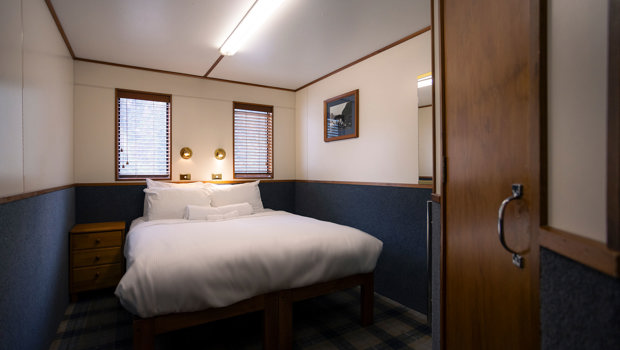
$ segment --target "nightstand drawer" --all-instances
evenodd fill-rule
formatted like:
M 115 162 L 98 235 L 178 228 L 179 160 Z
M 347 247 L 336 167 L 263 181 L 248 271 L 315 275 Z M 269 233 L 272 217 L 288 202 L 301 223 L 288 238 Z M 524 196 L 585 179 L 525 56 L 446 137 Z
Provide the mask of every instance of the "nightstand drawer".
M 92 267 L 76 268 L 72 269 L 73 287 L 73 291 L 76 292 L 82 290 L 102 288 L 103 287 L 116 285 L 122 276 L 122 267 L 120 263 L 116 264 L 101 265 Z
M 99 248 L 108 247 L 120 247 L 122 244 L 122 231 L 106 231 L 108 232 L 89 233 L 81 234 L 77 234 L 73 235 L 72 240 L 72 247 L 74 250 L 85 249 Z
M 122 259 L 122 255 L 120 247 L 114 247 L 112 248 L 96 249 L 75 251 L 73 254 L 72 267 L 82 267 L 87 266 L 120 263 Z

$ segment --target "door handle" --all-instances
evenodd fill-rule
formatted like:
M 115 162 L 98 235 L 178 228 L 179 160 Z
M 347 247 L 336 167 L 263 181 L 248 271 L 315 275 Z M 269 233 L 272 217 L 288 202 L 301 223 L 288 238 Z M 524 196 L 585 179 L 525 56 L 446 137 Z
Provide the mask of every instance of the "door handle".
M 512 254 L 512 261 L 514 265 L 520 268 L 523 268 L 523 257 L 519 254 L 507 246 L 505 242 L 504 233 L 503 221 L 504 213 L 506 207 L 511 201 L 522 198 L 523 192 L 523 184 L 512 184 L 512 195 L 504 200 L 501 204 L 499 209 L 498 220 L 498 233 L 500 242 L 504 249 Z

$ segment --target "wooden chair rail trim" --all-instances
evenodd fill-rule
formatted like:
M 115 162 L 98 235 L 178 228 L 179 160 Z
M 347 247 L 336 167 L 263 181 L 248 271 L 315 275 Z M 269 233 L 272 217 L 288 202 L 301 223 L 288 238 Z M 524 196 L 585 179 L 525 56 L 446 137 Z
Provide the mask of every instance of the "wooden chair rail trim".
M 119 182 L 93 183 L 77 183 L 50 188 L 3 197 L 0 197 L 0 204 L 3 204 L 34 197 L 48 193 L 76 187 L 103 186 L 122 186 L 145 185 L 144 181 Z M 303 180 L 287 179 L 281 180 L 261 179 L 261 182 L 270 183 L 288 182 L 309 183 L 341 184 L 350 185 L 376 186 L 385 187 L 420 188 L 432 189 L 432 185 L 409 184 L 401 183 L 389 183 L 367 182 L 333 181 L 309 180 Z M 247 180 L 203 181 L 203 183 L 226 184 L 233 184 L 251 182 L 256 181 L 253 179 Z M 171 181 L 171 183 L 187 183 L 200 181 Z
M 540 234 L 539 238 L 540 246 L 544 247 L 568 258 L 606 274 L 615 278 L 620 277 L 620 251 L 613 250 L 609 248 L 603 243 L 555 228 L 547 226 L 540 227 Z
M 4 197 L 0 197 L 0 204 L 4 204 L 24 199 L 30 198 L 49 193 L 66 189 L 74 187 L 74 184 L 65 185 L 56 187 L 29 192 L 8 196 Z
M 369 186 L 392 187 L 415 188 L 423 188 L 432 189 L 432 185 L 420 184 L 395 183 L 366 182 L 339 181 L 313 180 L 294 180 L 295 182 L 302 183 L 312 183 L 335 184 L 356 185 Z

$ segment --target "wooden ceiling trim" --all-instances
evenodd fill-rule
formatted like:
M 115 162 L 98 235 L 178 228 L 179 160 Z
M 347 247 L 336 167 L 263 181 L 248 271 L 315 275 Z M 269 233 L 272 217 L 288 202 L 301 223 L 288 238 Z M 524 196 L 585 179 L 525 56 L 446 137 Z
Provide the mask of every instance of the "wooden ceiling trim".
M 369 58 L 431 30 L 431 26 L 428 26 L 416 32 L 398 40 L 361 58 L 354 61 L 344 66 L 306 84 L 296 89 L 286 88 L 245 82 L 209 77 L 208 76 L 225 56 L 220 56 L 203 76 L 185 73 L 157 69 L 130 65 L 77 57 L 74 52 L 67 36 L 59 20 L 55 10 L 50 0 L 45 0 L 45 2 L 71 56 L 74 60 L 120 67 L 176 75 L 188 77 L 204 79 L 222 82 L 251 86 L 280 90 L 285 91 L 296 92 L 328 77 L 346 69 Z
M 292 89 L 273 86 L 259 84 L 243 82 L 218 78 L 210 77 L 203 77 L 204 79 L 222 82 L 231 83 L 250 86 L 265 88 L 280 90 L 285 91 L 294 92 L 297 90 Z
M 431 26 L 428 26 L 416 32 L 398 40 L 390 44 L 367 55 L 348 64 L 314 80 L 294 90 L 294 91 L 298 91 L 326 78 L 346 69 L 378 54 L 400 44 L 420 35 L 431 30 Z
M 100 64 L 132 69 L 149 71 L 159 73 L 170 74 L 182 76 L 196 78 L 204 78 L 203 76 L 186 73 L 183 73 L 171 71 L 157 69 L 138 66 L 129 65 L 110 62 L 96 60 L 78 57 L 74 57 L 76 61 L 80 61 Z
M 224 57 L 224 55 L 220 55 L 219 57 L 213 64 L 209 69 L 204 75 L 205 78 L 208 77 L 208 76 L 214 69 Z
M 56 25 L 61 35 L 70 54 L 73 59 L 77 59 L 62 26 L 58 18 L 54 8 L 52 4 L 51 5 L 51 0 L 45 0 L 45 2 Z

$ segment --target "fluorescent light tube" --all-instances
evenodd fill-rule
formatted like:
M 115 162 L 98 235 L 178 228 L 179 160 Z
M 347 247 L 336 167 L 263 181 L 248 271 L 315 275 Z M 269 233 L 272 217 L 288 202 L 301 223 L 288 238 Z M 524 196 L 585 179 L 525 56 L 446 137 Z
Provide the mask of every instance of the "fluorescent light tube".
M 428 76 L 424 78 L 418 80 L 418 88 L 424 87 L 427 86 L 431 86 L 432 84 L 432 76 Z
M 241 21 L 226 40 L 220 49 L 220 54 L 230 56 L 235 54 L 243 43 L 251 36 L 274 11 L 281 3 L 284 0 L 256 0 L 256 1 Z

